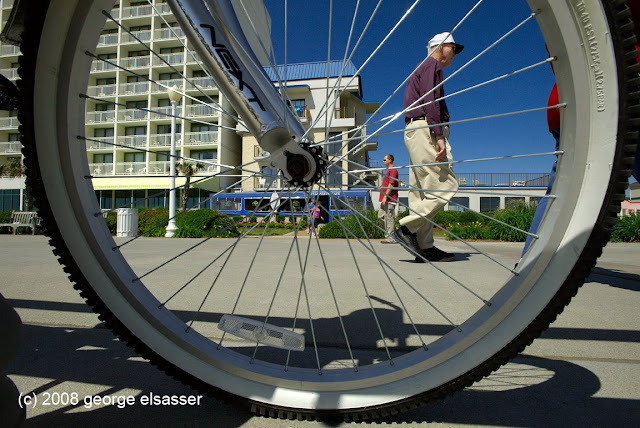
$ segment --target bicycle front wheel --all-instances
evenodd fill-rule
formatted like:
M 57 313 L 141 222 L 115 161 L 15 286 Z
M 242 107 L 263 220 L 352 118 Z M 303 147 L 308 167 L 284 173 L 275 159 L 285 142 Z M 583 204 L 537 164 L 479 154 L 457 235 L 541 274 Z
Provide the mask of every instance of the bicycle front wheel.
M 637 74 L 629 13 L 624 0 L 550 1 L 528 1 L 552 57 L 562 105 L 561 141 L 555 184 L 536 241 L 515 270 L 512 259 L 473 253 L 468 260 L 444 269 L 437 264 L 410 264 L 399 260 L 398 251 L 347 231 L 347 219 L 337 218 L 344 240 L 322 240 L 295 229 L 288 239 L 247 238 L 243 230 L 240 237 L 165 242 L 157 238 L 113 239 L 100 210 L 87 160 L 85 126 L 85 104 L 95 101 L 87 93 L 90 67 L 106 14 L 119 26 L 123 18 L 114 18 L 110 0 L 52 0 L 46 12 L 31 15 L 22 47 L 21 72 L 23 143 L 30 181 L 52 245 L 82 295 L 121 338 L 167 372 L 199 388 L 249 404 L 255 412 L 283 417 L 336 416 L 353 419 L 374 417 L 406 409 L 462 389 L 506 363 L 542 332 L 576 293 L 607 240 L 624 190 L 637 129 Z M 379 229 L 375 221 L 356 213 L 350 218 L 362 228 Z M 321 183 L 313 191 L 302 189 L 308 198 L 330 188 Z M 119 94 L 103 102 L 124 106 Z M 345 208 L 356 211 L 346 197 L 337 196 Z M 487 278 L 476 278 L 474 265 L 487 273 Z M 281 196 L 288 199 L 293 190 L 285 188 Z M 139 75 L 133 70 L 120 70 L 125 75 Z

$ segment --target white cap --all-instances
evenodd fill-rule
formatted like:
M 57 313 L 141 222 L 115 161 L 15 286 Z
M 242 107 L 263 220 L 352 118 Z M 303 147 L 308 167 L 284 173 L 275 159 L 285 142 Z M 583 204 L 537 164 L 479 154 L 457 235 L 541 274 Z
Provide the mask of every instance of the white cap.
M 459 44 L 455 43 L 453 36 L 448 32 L 444 32 L 436 35 L 430 40 L 428 44 L 428 48 L 436 47 L 442 44 L 453 44 L 455 53 L 458 54 L 464 49 L 464 46 Z

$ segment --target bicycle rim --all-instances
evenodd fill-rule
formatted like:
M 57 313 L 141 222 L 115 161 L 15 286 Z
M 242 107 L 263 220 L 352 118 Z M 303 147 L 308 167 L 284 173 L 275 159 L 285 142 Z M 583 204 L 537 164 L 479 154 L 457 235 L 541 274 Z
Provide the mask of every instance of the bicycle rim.
M 500 264 L 494 269 L 497 280 L 485 285 L 472 280 L 463 268 L 398 264 L 397 251 L 386 253 L 365 239 L 351 239 L 352 243 L 318 242 L 313 238 L 287 241 L 213 239 L 205 241 L 209 253 L 220 256 L 219 269 L 208 275 L 208 283 L 217 278 L 214 303 L 201 313 L 187 298 L 165 304 L 168 272 L 139 278 L 154 264 L 139 255 L 155 247 L 143 239 L 128 246 L 112 237 L 100 213 L 93 188 L 83 139 L 86 89 L 93 51 L 111 1 L 51 2 L 41 32 L 24 39 L 22 72 L 25 109 L 21 116 L 30 181 L 56 251 L 82 293 L 116 333 L 161 368 L 192 385 L 249 403 L 255 411 L 283 417 L 295 415 L 339 415 L 348 418 L 377 416 L 425 402 L 460 389 L 486 375 L 520 351 L 553 320 L 581 284 L 603 246 L 624 184 L 631 139 L 635 138 L 635 103 L 627 95 L 637 70 L 631 66 L 633 45 L 629 40 L 628 14 L 623 1 L 548 2 L 531 0 L 530 5 L 535 12 L 551 54 L 557 58 L 554 67 L 563 103 L 562 144 L 552 202 L 547 211 L 536 242 L 515 272 Z M 288 352 L 222 337 L 216 326 L 222 314 L 234 313 L 305 334 L 306 350 L 291 357 Z M 445 295 L 429 294 L 424 279 L 426 270 L 440 278 L 435 287 L 460 286 Z M 257 313 L 250 313 L 252 305 L 233 307 L 242 288 L 244 301 L 285 302 L 278 306 L 261 305 Z M 360 299 L 357 305 L 347 301 L 352 284 L 358 284 Z M 192 263 L 200 269 L 209 263 L 191 251 Z M 598 46 L 599 72 L 594 72 L 595 57 L 586 47 Z M 207 284 L 198 289 L 199 303 L 207 304 Z M 258 253 L 258 260 L 245 275 L 246 261 Z M 359 330 L 362 319 L 372 323 L 367 330 Z M 270 279 L 267 294 L 259 278 Z M 383 277 L 386 288 L 373 287 Z M 196 244 L 181 245 L 175 254 Z M 453 310 L 451 300 L 465 310 Z M 329 298 L 334 292 L 343 299 Z M 358 247 L 356 256 L 349 245 Z M 320 284 L 312 289 L 313 278 Z

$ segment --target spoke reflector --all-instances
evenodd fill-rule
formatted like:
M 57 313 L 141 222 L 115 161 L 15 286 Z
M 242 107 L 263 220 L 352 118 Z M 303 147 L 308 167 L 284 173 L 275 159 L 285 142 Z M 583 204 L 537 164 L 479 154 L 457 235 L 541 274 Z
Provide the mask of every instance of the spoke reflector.
M 235 336 L 248 340 L 255 341 L 261 344 L 287 350 L 298 351 L 303 351 L 305 347 L 304 335 L 270 324 L 234 315 L 224 314 L 218 325 L 219 329 Z

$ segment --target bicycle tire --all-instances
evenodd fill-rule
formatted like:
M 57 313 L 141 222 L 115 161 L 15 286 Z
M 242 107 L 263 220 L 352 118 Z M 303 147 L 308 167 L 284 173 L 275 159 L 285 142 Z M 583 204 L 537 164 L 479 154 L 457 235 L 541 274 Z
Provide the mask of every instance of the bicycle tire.
M 294 404 L 286 405 L 280 401 L 269 402 L 242 396 L 218 384 L 211 384 L 168 358 L 158 346 L 136 332 L 131 319 L 124 321 L 111 304 L 105 302 L 104 290 L 98 291 L 83 266 L 74 236 L 69 233 L 71 227 L 87 233 L 93 233 L 82 215 L 89 216 L 78 200 L 63 200 L 60 193 L 52 193 L 52 186 L 64 186 L 69 193 L 76 192 L 76 187 L 86 180 L 87 174 L 73 180 L 59 172 L 74 162 L 69 153 L 52 169 L 39 160 L 46 159 L 50 164 L 49 149 L 66 150 L 38 136 L 38 124 L 42 114 L 44 93 L 39 93 L 37 81 L 42 74 L 42 65 L 38 60 L 42 40 L 52 39 L 47 34 L 59 34 L 58 25 L 65 21 L 56 15 L 72 9 L 76 23 L 91 7 L 90 2 L 83 2 L 77 7 L 40 9 L 29 16 L 23 38 L 19 88 L 21 95 L 20 121 L 28 184 L 31 189 L 42 218 L 45 231 L 61 264 L 84 299 L 100 315 L 100 319 L 122 340 L 167 373 L 188 384 L 213 395 L 249 407 L 258 414 L 284 418 L 341 418 L 347 420 L 367 419 L 392 414 L 415 407 L 465 388 L 498 368 L 520 352 L 546 329 L 573 297 L 595 263 L 609 237 L 626 188 L 640 125 L 638 98 L 638 67 L 635 61 L 634 42 L 628 8 L 623 0 L 604 0 L 602 4 L 606 22 L 611 32 L 618 78 L 619 98 L 615 150 L 611 178 L 605 187 L 603 201 L 593 227 L 584 239 L 584 243 L 564 282 L 544 307 L 518 335 L 474 367 L 431 389 L 404 398 L 391 400 L 380 404 L 342 408 L 306 407 Z M 58 83 L 69 78 L 71 64 L 60 64 Z M 78 112 L 78 105 L 63 106 L 71 112 Z M 106 252 L 96 251 L 94 262 Z M 71 31 L 66 37 L 78 37 L 78 32 Z M 86 249 L 92 247 L 86 242 L 79 245 Z

